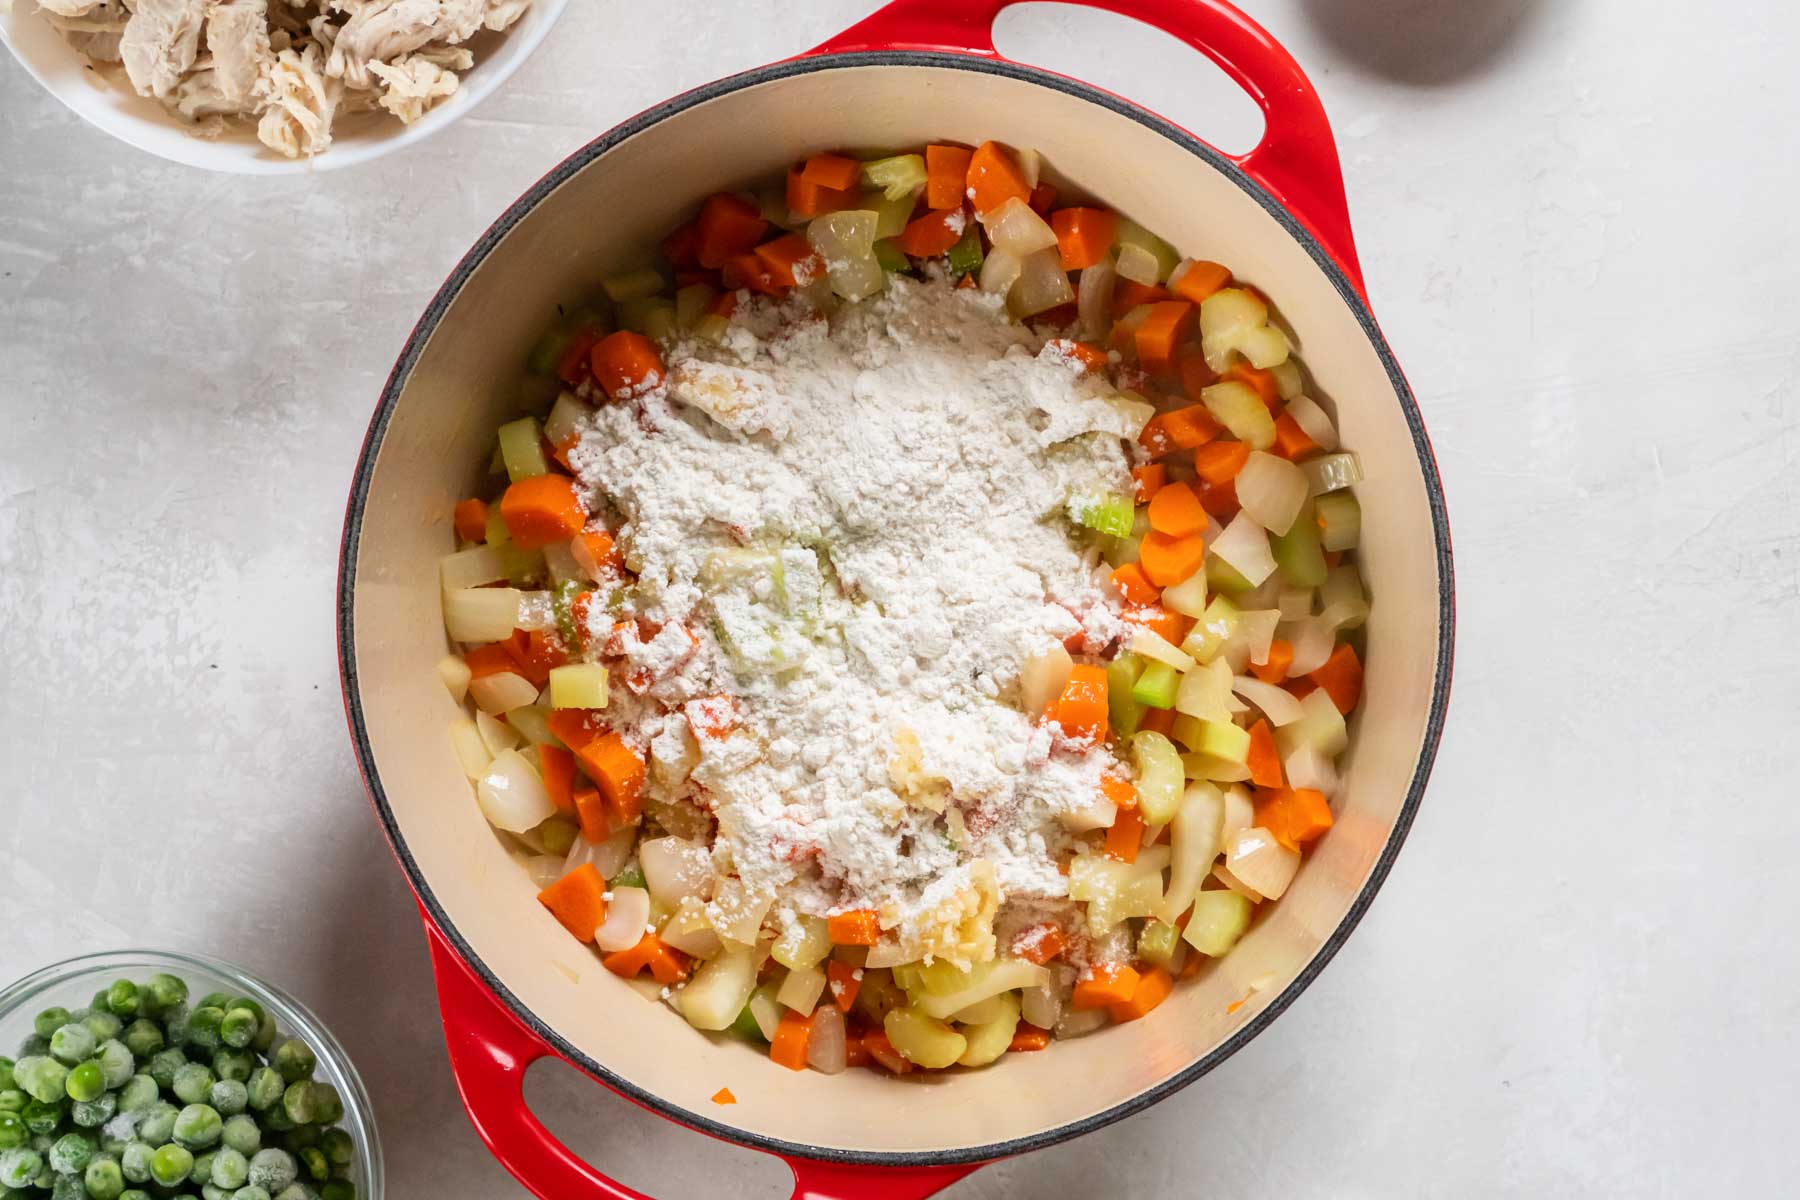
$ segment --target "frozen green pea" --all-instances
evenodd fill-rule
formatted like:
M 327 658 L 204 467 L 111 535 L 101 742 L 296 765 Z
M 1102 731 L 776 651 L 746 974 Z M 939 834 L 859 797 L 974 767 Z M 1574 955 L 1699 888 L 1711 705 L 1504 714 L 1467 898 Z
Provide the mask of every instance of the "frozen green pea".
M 55 1103 L 48 1103 L 33 1099 L 20 1114 L 30 1132 L 35 1135 L 44 1136 L 53 1133 L 61 1123 L 63 1115 L 63 1104 L 59 1101 Z
M 225 1146 L 214 1155 L 211 1170 L 211 1181 L 218 1186 L 233 1189 L 243 1186 L 247 1182 L 249 1165 L 247 1156 L 239 1151 Z
M 261 1131 L 254 1119 L 246 1115 L 238 1115 L 225 1120 L 222 1130 L 221 1139 L 223 1145 L 246 1156 L 255 1155 L 261 1148 L 262 1136 Z
M 181 1045 L 187 1042 L 191 1012 L 186 1004 L 178 1004 L 171 1007 L 163 1016 L 165 1035 L 170 1044 Z
M 117 1037 L 123 1028 L 123 1022 L 108 1010 L 102 1008 L 91 1011 L 82 1018 L 81 1024 L 91 1032 L 98 1043 L 109 1039 Z
M 249 1185 L 239 1189 L 234 1195 L 233 1200 L 272 1200 L 270 1193 L 262 1187 L 254 1185 Z
M 159 1146 L 170 1141 L 173 1135 L 174 1123 L 180 1112 L 175 1106 L 165 1101 L 158 1101 L 145 1111 L 139 1122 L 139 1137 L 153 1146 Z
M 280 1149 L 268 1148 L 257 1152 L 250 1160 L 248 1176 L 249 1183 L 273 1193 L 277 1193 L 289 1187 L 297 1179 L 297 1167 L 292 1157 Z
M 356 1200 L 356 1187 L 349 1179 L 337 1178 L 325 1183 L 320 1190 L 321 1200 Z
M 291 1037 L 276 1047 L 271 1063 L 289 1085 L 311 1077 L 316 1067 L 316 1058 L 312 1050 L 301 1040 Z
M 69 1098 L 78 1102 L 96 1100 L 105 1090 L 105 1078 L 103 1070 L 97 1062 L 87 1061 L 76 1066 L 68 1073 L 65 1083 L 65 1089 Z
M 278 1028 L 272 1014 L 265 1012 L 259 1017 L 259 1025 L 250 1047 L 260 1053 L 267 1053 L 274 1044 L 278 1035 Z
M 167 1144 L 154 1151 L 151 1162 L 151 1173 L 153 1181 L 164 1187 L 173 1188 L 186 1181 L 193 1167 L 194 1157 L 190 1151 L 178 1145 Z
M 228 1117 L 242 1113 L 248 1105 L 248 1093 L 244 1083 L 233 1079 L 222 1079 L 212 1084 L 207 1101 L 223 1116 Z
M 70 1132 L 55 1141 L 48 1152 L 47 1159 L 53 1171 L 61 1175 L 78 1174 L 85 1169 L 95 1152 L 96 1146 L 91 1138 L 79 1132 Z
M 194 1164 L 189 1173 L 189 1182 L 196 1184 L 206 1184 L 211 1182 L 212 1167 L 215 1156 L 211 1153 L 201 1153 L 195 1159 Z
M 194 1007 L 198 1008 L 205 1007 L 215 1007 L 222 1011 L 230 1005 L 231 999 L 227 993 L 220 991 L 212 991 L 203 996 Z
M 162 1089 L 172 1089 L 176 1073 L 189 1063 L 185 1052 L 178 1047 L 169 1047 L 153 1054 L 146 1065 L 146 1072 Z
M 22 1111 L 31 1100 L 25 1092 L 16 1087 L 8 1087 L 0 1091 L 0 1112 L 6 1112 L 17 1113 Z
M 31 1135 L 22 1116 L 15 1112 L 2 1112 L 0 1116 L 0 1150 L 14 1149 L 24 1146 L 29 1142 Z
M 139 1018 L 126 1027 L 122 1035 L 123 1042 L 136 1058 L 146 1059 L 163 1050 L 166 1045 L 162 1029 L 151 1020 Z
M 0 1054 L 0 1090 L 14 1087 L 11 1073 L 16 1061 L 12 1058 Z
M 260 1017 L 250 1009 L 239 1007 L 225 1013 L 219 1025 L 219 1036 L 225 1045 L 235 1048 L 245 1048 L 251 1044 L 260 1025 Z
M 317 1193 L 302 1183 L 294 1183 L 275 1195 L 274 1200 L 318 1200 Z
M 151 1159 L 155 1148 L 143 1141 L 135 1141 L 128 1144 L 120 1154 L 121 1171 L 128 1182 L 139 1183 L 148 1181 L 151 1177 Z
M 153 1079 L 144 1074 L 138 1074 L 129 1079 L 118 1094 L 119 1111 L 131 1113 L 147 1109 L 156 1103 L 160 1097 L 160 1090 Z
M 274 1068 L 265 1066 L 254 1071 L 246 1083 L 250 1106 L 254 1109 L 260 1110 L 268 1108 L 281 1100 L 286 1086 L 280 1075 Z
M 354 1143 L 348 1132 L 339 1128 L 332 1128 L 324 1131 L 321 1138 L 321 1146 L 332 1165 L 346 1166 L 353 1162 L 355 1157 Z
M 70 1022 L 58 1028 L 51 1036 L 50 1049 L 53 1058 L 66 1066 L 73 1066 L 87 1059 L 94 1053 L 99 1040 L 85 1024 Z
M 76 1125 L 86 1128 L 97 1129 L 110 1121 L 117 1111 L 117 1096 L 110 1092 L 104 1092 L 91 1101 L 78 1101 L 71 1105 L 71 1118 Z
M 47 1104 L 59 1102 L 66 1094 L 67 1067 L 47 1056 L 29 1056 L 19 1059 L 14 1068 L 14 1078 L 19 1087 L 37 1101 Z
M 205 1100 L 215 1079 L 211 1071 L 199 1063 L 187 1063 L 176 1070 L 173 1077 L 171 1089 L 179 1100 L 186 1104 L 194 1104 Z
M 79 1176 L 64 1176 L 58 1175 L 52 1177 L 50 1200 L 87 1200 L 85 1185 Z
M 94 1057 L 101 1067 L 107 1088 L 114 1089 L 121 1087 L 135 1074 L 135 1057 L 122 1041 L 109 1039 L 100 1044 Z
M 288 1115 L 284 1103 L 275 1103 L 258 1114 L 264 1128 L 268 1131 L 285 1133 L 295 1129 L 297 1123 Z
M 117 1200 L 124 1190 L 124 1181 L 120 1164 L 110 1158 L 99 1158 L 89 1163 L 84 1173 L 84 1182 L 87 1194 L 93 1200 Z
M 34 1019 L 34 1030 L 37 1036 L 50 1039 L 62 1026 L 71 1023 L 72 1016 L 68 1009 L 58 1006 L 48 1008 L 38 1013 Z
M 177 1142 L 192 1149 L 210 1147 L 218 1141 L 222 1133 L 223 1122 L 218 1112 L 206 1104 L 194 1103 L 181 1110 L 174 1127 L 173 1136 Z
M 330 1178 L 330 1165 L 323 1151 L 316 1146 L 309 1146 L 299 1151 L 297 1157 L 300 1164 L 310 1178 L 317 1182 L 322 1182 Z
M 308 1079 L 289 1085 L 284 1094 L 283 1106 L 289 1118 L 297 1125 L 306 1125 L 318 1120 L 321 1109 L 316 1085 Z
M 33 1183 L 44 1165 L 41 1155 L 29 1148 L 16 1148 L 0 1152 L 0 1186 L 22 1189 Z
M 216 1078 L 247 1081 L 257 1066 L 256 1057 L 253 1051 L 227 1048 L 221 1048 L 212 1056 L 212 1069 Z
M 106 991 L 106 1006 L 108 1011 L 122 1019 L 131 1019 L 137 1015 L 140 1007 L 140 994 L 136 983 L 126 979 L 121 979 L 113 982 Z
M 225 1188 L 209 1182 L 201 1187 L 201 1200 L 235 1200 L 235 1190 Z
M 119 1200 L 153 1200 L 149 1193 L 140 1189 L 130 1188 L 120 1194 Z
M 320 1124 L 327 1125 L 333 1124 L 342 1118 L 344 1112 L 341 1098 L 335 1086 L 325 1081 L 314 1081 L 315 1097 L 320 1113 L 317 1119 Z
M 283 1140 L 284 1147 L 291 1153 L 296 1153 L 302 1149 L 318 1145 L 321 1139 L 321 1131 L 315 1125 L 299 1125 L 287 1132 Z
M 141 989 L 140 1006 L 148 1006 L 153 1014 L 163 1012 L 175 1005 L 186 1001 L 188 994 L 187 983 L 175 976 L 159 973 L 151 977 Z
M 208 1053 L 216 1050 L 221 1046 L 220 1027 L 224 1014 L 222 1009 L 209 1005 L 204 1005 L 193 1010 L 189 1020 L 185 1042 Z

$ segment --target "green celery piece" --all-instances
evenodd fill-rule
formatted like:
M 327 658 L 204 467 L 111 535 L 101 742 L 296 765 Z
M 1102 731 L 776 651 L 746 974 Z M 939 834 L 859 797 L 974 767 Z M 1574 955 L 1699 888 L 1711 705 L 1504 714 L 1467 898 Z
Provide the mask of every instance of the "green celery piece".
M 1279 536 L 1270 535 L 1271 551 L 1284 580 L 1291 586 L 1301 588 L 1316 588 L 1324 583 L 1327 571 L 1319 536 L 1319 529 L 1313 504 L 1309 503 L 1302 510 L 1287 533 Z
M 618 306 L 618 314 L 621 327 L 653 337 L 674 332 L 676 312 L 674 302 L 660 294 L 623 301 Z
M 1196 896 L 1192 914 L 1183 934 L 1185 940 L 1199 952 L 1214 957 L 1222 956 L 1232 948 L 1248 927 L 1253 907 L 1249 899 L 1233 890 L 1200 891 Z
M 1253 585 L 1234 568 L 1215 556 L 1209 555 L 1206 561 L 1206 576 L 1209 589 L 1215 592 L 1228 592 L 1239 593 L 1253 590 Z
M 574 334 L 574 328 L 562 320 L 548 327 L 534 345 L 528 356 L 527 367 L 533 375 L 548 376 L 555 372 Z
M 536 418 L 526 417 L 503 425 L 498 430 L 499 445 L 509 478 L 513 483 L 522 479 L 548 474 L 549 467 L 542 448 L 542 429 Z
M 655 296 L 662 292 L 667 284 L 655 268 L 645 267 L 607 277 L 601 282 L 606 294 L 615 304 Z
M 1143 661 L 1134 654 L 1122 653 L 1106 665 L 1110 724 L 1115 733 L 1122 737 L 1128 737 L 1136 732 L 1147 707 L 1133 697 L 1132 692 L 1143 668 Z
M 875 214 L 876 218 L 874 235 L 877 240 L 899 237 L 911 220 L 914 209 L 914 199 L 909 195 L 891 199 L 879 193 L 866 193 L 862 199 L 860 207 Z
M 1179 257 L 1169 244 L 1141 225 L 1122 216 L 1117 219 L 1115 245 L 1136 245 L 1148 252 L 1156 259 L 1158 270 L 1158 282 L 1166 280 L 1179 262 Z
M 1129 537 L 1133 531 L 1136 514 L 1136 507 L 1132 497 L 1116 493 L 1108 493 L 1078 501 L 1075 506 L 1075 519 L 1081 525 L 1115 537 Z
M 1130 695 L 1133 700 L 1148 707 L 1162 709 L 1171 708 L 1174 704 L 1180 681 L 1179 673 L 1169 664 L 1157 660 L 1147 664 L 1132 688 Z
M 928 173 L 923 155 L 908 154 L 867 161 L 861 163 L 861 180 L 866 186 L 882 189 L 889 201 L 913 197 L 927 183 Z
M 580 581 L 566 580 L 555 588 L 552 597 L 552 604 L 558 631 L 567 646 L 573 650 L 581 645 L 582 641 L 578 633 L 572 610 L 575 599 L 587 589 Z
M 724 1032 L 754 1045 L 765 1045 L 766 1041 L 750 1007 L 746 1005 L 734 1022 Z
M 978 273 L 983 266 L 984 258 L 980 233 L 975 223 L 970 223 L 959 240 L 948 252 L 947 259 L 950 272 L 957 277 Z
M 883 270 L 891 273 L 908 270 L 911 266 L 910 260 L 892 239 L 885 238 L 874 242 L 874 253 Z
M 1167 970 L 1175 970 L 1177 953 L 1181 940 L 1181 931 L 1175 926 L 1157 919 L 1152 919 L 1145 922 L 1138 939 L 1137 956 Z
M 1354 549 L 1359 542 L 1361 521 L 1360 506 L 1353 493 L 1346 491 L 1337 491 L 1318 496 L 1314 502 L 1320 533 L 1320 544 L 1325 551 L 1345 551 Z

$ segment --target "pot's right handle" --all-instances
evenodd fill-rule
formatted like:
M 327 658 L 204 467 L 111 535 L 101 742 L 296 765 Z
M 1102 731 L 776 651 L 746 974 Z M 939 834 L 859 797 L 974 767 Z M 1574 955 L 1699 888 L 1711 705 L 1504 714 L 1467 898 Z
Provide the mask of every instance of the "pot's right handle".
M 1266 128 L 1261 142 L 1247 154 L 1232 157 L 1236 164 L 1304 223 L 1344 270 L 1359 293 L 1366 296 L 1348 214 L 1341 168 L 1331 128 L 1318 94 L 1298 63 L 1267 31 L 1226 0 L 1068 0 L 1139 20 L 1183 41 L 1211 59 L 1256 101 L 1264 114 Z M 1022 0 L 897 0 L 815 49 L 813 54 L 904 49 L 946 50 L 999 59 L 991 31 L 1000 11 Z

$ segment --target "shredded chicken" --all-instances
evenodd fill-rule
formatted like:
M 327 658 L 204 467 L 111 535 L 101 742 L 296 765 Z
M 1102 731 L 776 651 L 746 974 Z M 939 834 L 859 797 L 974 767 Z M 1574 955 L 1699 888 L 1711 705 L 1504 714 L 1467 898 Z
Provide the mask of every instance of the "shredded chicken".
M 123 73 L 138 94 L 157 99 L 202 136 L 216 135 L 231 122 L 253 121 L 261 142 L 289 158 L 316 155 L 329 147 L 335 117 L 381 108 L 410 125 L 460 89 L 460 74 L 474 67 L 475 55 L 464 43 L 483 31 L 504 32 L 528 10 L 533 0 L 35 0 L 40 14 L 96 65 L 123 64 Z

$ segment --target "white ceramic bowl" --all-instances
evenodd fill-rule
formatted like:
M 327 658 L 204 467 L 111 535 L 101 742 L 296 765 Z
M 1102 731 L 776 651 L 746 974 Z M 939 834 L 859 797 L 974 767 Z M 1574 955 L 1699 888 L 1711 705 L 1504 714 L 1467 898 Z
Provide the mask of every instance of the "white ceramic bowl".
M 251 127 L 232 130 L 215 139 L 200 138 L 156 101 L 138 96 L 123 79 L 112 79 L 91 69 L 86 58 L 69 46 L 60 33 L 38 14 L 36 0 L 0 0 L 0 37 L 26 71 L 70 109 L 96 127 L 129 144 L 170 161 L 219 172 L 250 175 L 285 175 L 339 169 L 370 161 L 429 137 L 462 117 L 504 83 L 534 51 L 566 8 L 569 0 L 537 0 L 505 34 L 482 34 L 474 43 L 477 64 L 463 75 L 458 92 L 411 125 L 404 125 L 385 111 L 344 117 L 335 124 L 330 149 L 311 159 L 290 160 L 261 145 Z

